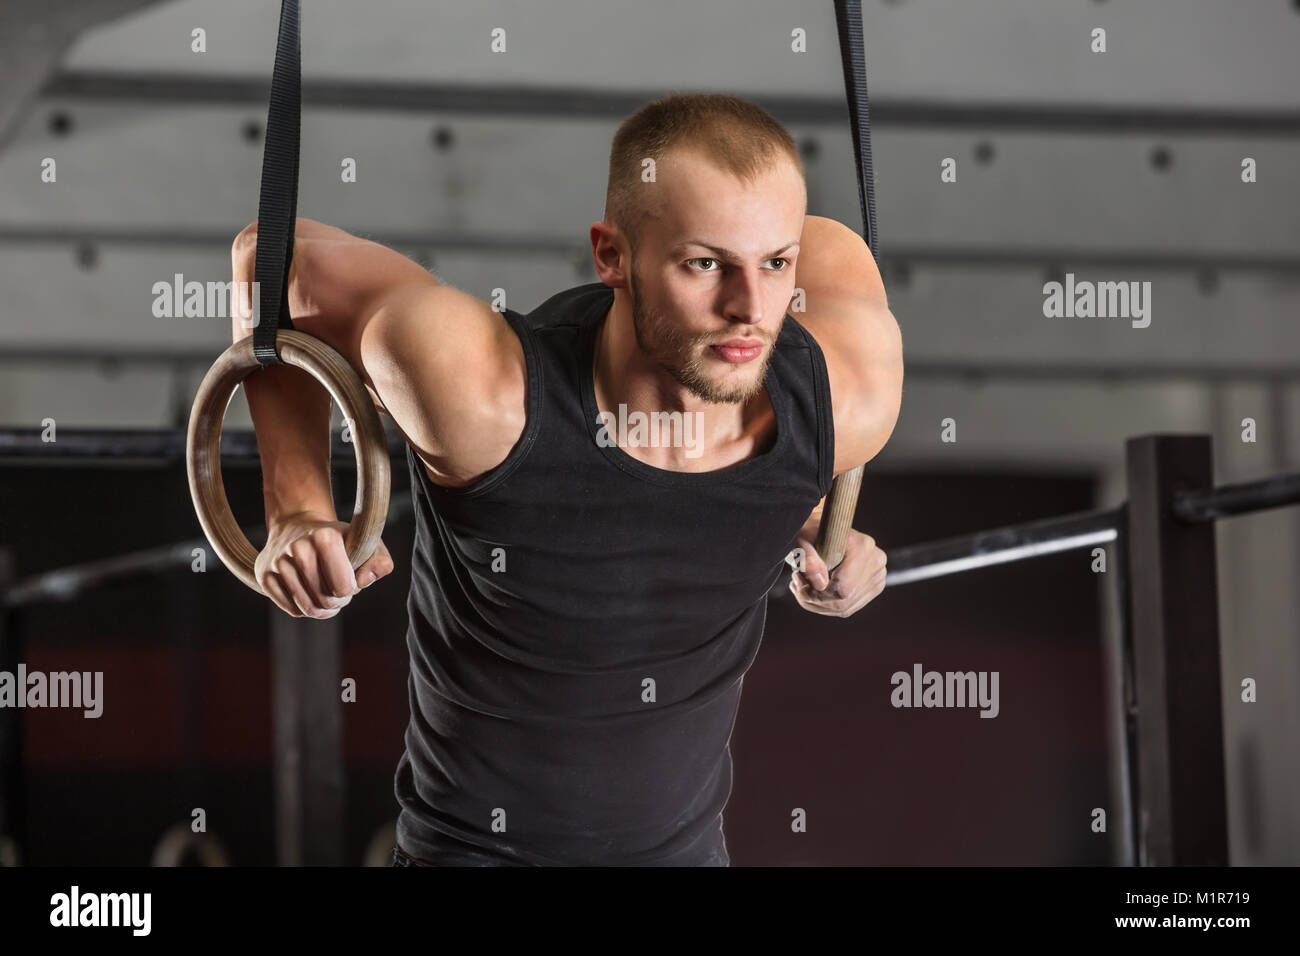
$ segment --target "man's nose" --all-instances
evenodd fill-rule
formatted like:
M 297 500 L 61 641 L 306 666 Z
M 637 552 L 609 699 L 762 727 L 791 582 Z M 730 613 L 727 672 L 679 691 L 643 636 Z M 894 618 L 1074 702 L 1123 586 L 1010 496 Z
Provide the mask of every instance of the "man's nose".
M 726 304 L 726 313 L 729 320 L 752 325 L 760 323 L 764 317 L 761 278 L 757 271 L 740 270 L 732 276 Z

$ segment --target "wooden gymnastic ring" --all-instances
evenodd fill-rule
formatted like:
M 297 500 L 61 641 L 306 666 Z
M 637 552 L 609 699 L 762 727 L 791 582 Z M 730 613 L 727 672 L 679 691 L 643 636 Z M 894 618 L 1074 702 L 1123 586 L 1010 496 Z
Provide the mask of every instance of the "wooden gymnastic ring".
M 390 462 L 386 436 L 375 407 L 362 381 L 344 358 L 324 341 L 295 330 L 280 330 L 277 335 L 277 351 L 283 362 L 307 371 L 326 388 L 350 425 L 357 465 L 357 482 L 353 517 L 346 532 L 345 546 L 354 571 L 378 550 L 389 504 L 390 490 Z M 226 409 L 239 383 L 262 366 L 254 355 L 252 335 L 232 345 L 216 360 L 199 386 L 189 419 L 186 454 L 189 487 L 199 521 L 208 540 L 226 567 L 250 588 L 264 594 L 253 573 L 258 552 L 243 533 L 231 511 L 221 475 L 220 441 Z
M 214 836 L 205 832 L 195 833 L 188 824 L 179 823 L 168 828 L 155 846 L 151 860 L 151 867 L 178 867 L 183 865 L 188 853 L 196 855 L 201 867 L 230 867 L 229 857 L 222 842 Z

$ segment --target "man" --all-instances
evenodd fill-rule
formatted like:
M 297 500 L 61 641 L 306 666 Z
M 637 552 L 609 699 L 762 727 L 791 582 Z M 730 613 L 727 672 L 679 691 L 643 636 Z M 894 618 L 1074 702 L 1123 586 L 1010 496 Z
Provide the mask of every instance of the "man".
M 731 787 L 730 741 L 744 674 L 758 651 L 769 593 L 790 558 L 795 598 L 810 612 L 847 616 L 881 593 L 886 558 L 870 537 L 852 532 L 843 562 L 830 577 L 813 544 L 831 478 L 875 457 L 896 425 L 901 395 L 901 340 L 875 265 L 863 239 L 842 224 L 808 215 L 802 163 L 790 135 L 763 109 L 733 96 L 675 95 L 645 106 L 621 126 L 612 145 L 605 217 L 589 229 L 599 282 L 558 293 L 528 315 L 494 309 L 384 247 L 304 219 L 298 223 L 288 299 L 295 325 L 340 350 L 406 439 L 416 512 L 409 599 L 410 719 L 397 776 L 399 865 L 729 865 L 721 818 Z M 256 564 L 257 581 L 290 615 L 329 618 L 394 565 L 383 547 L 353 575 L 331 498 L 327 468 L 329 397 L 300 370 L 273 366 L 244 383 L 263 461 L 268 541 Z M 233 245 L 235 279 L 253 278 L 255 223 Z

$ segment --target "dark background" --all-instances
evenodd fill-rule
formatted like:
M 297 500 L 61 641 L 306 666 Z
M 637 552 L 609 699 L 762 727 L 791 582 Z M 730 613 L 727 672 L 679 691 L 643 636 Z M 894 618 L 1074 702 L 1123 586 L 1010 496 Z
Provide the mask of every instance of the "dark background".
M 733 740 L 734 788 L 724 821 L 733 865 L 884 864 L 1106 864 L 1106 837 L 1089 831 L 1089 813 L 1107 801 L 1097 581 L 1077 572 L 1084 550 L 889 589 L 847 620 L 809 614 L 782 590 L 770 601 L 764 643 L 746 681 Z M 1 718 L 22 720 L 28 825 L 24 861 L 31 865 L 147 864 L 162 833 L 200 807 L 235 865 L 274 864 L 269 616 L 282 613 L 238 582 L 211 553 L 206 575 L 185 568 L 99 589 L 70 603 L 25 608 L 14 616 L 28 670 L 104 671 L 104 714 L 96 721 L 58 709 L 0 712 Z M 26 543 L 14 556 L 19 576 L 198 536 L 182 466 L 97 466 L 0 468 L 0 540 Z M 343 705 L 346 776 L 346 862 L 359 865 L 373 835 L 397 816 L 392 783 L 407 718 L 405 629 L 411 526 L 405 517 L 384 530 L 398 569 L 339 614 L 345 630 L 341 675 L 357 679 L 358 702 Z M 855 525 L 889 548 L 1093 507 L 1094 483 L 1088 476 L 969 473 L 959 476 L 875 473 L 865 478 Z M 977 709 L 893 709 L 890 675 L 917 662 L 929 670 L 999 670 L 1001 711 L 996 719 L 979 718 Z M 234 513 L 248 525 L 262 516 L 258 468 L 227 467 L 226 482 Z M 350 503 L 352 476 L 335 474 L 336 496 Z M 807 833 L 791 832 L 791 810 L 807 811 Z M 393 498 L 405 493 L 409 473 L 394 468 Z

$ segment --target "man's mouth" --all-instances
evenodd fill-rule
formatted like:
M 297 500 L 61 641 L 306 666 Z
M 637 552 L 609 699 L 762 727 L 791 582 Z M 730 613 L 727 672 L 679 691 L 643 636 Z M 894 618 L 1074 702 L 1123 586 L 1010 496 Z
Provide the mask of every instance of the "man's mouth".
M 709 346 L 714 355 L 729 363 L 736 364 L 743 364 L 758 358 L 763 352 L 763 340 L 755 338 L 736 338 Z

